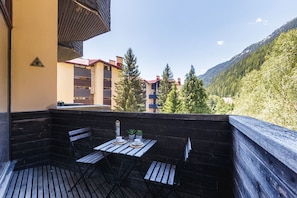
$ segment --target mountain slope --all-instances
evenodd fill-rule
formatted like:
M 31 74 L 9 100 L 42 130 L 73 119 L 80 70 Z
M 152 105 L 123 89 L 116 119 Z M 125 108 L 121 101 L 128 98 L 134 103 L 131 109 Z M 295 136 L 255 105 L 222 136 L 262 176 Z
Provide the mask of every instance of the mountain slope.
M 250 55 L 255 51 L 264 45 L 270 43 L 283 32 L 286 32 L 292 29 L 293 29 L 297 28 L 297 18 L 295 18 L 287 23 L 276 30 L 270 35 L 261 41 L 257 43 L 251 45 L 246 48 L 239 54 L 233 57 L 229 60 L 225 62 L 219 64 L 215 66 L 210 69 L 204 74 L 199 76 L 199 77 L 203 82 L 206 87 L 211 84 L 214 80 L 216 76 L 225 71 L 234 65 Z
M 265 58 L 269 53 L 270 52 L 274 42 L 270 42 L 272 43 L 266 44 L 264 45 L 253 52 L 248 56 L 240 61 L 234 64 L 229 68 L 224 71 L 223 71 L 215 77 L 211 84 L 209 84 L 206 88 L 208 92 L 208 93 L 222 97 L 234 97 L 238 92 L 241 86 L 241 80 L 245 75 L 254 70 L 259 70 L 265 60 Z
M 266 55 L 265 60 L 258 70 L 254 70 L 248 73 L 244 77 L 240 79 L 240 89 L 236 98 L 233 112 L 231 113 L 238 115 L 245 115 L 253 117 L 292 129 L 297 130 L 297 124 L 296 120 L 297 116 L 297 105 L 296 101 L 297 97 L 297 38 L 297 28 L 286 33 L 281 34 L 270 46 L 269 52 Z

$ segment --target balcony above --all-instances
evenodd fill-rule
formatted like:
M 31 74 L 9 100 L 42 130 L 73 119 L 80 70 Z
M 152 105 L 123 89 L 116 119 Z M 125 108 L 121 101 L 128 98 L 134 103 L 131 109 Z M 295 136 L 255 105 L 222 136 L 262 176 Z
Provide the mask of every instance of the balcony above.
M 83 55 L 83 47 L 82 42 L 89 39 L 104 33 L 110 31 L 110 0 L 60 0 L 58 6 L 58 61 L 63 61 L 72 59 L 80 57 Z
M 110 31 L 110 0 L 103 0 L 99 1 L 93 0 L 65 0 L 59 1 L 58 22 L 58 42 L 84 41 L 91 38 L 104 33 Z
M 81 41 L 76 41 L 78 42 L 59 43 L 58 48 L 58 62 L 62 62 L 64 61 L 74 59 L 83 56 L 83 42 Z

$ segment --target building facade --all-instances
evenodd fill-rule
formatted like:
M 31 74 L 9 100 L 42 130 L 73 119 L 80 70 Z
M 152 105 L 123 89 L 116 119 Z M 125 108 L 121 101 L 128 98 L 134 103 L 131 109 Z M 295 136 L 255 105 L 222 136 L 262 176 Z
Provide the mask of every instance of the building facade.
M 115 95 L 115 83 L 118 82 L 118 77 L 123 61 L 122 57 L 117 56 L 117 60 L 115 61 L 111 60 L 108 62 L 98 59 L 91 60 L 79 58 L 64 62 L 59 62 L 57 66 L 58 74 L 58 79 L 57 99 L 66 103 L 72 103 L 88 105 L 109 105 L 114 110 L 115 103 L 112 96 Z
M 146 112 L 159 112 L 158 109 L 158 92 L 160 84 L 160 78 L 158 75 L 155 80 L 149 80 L 145 81 L 146 99 Z
M 160 76 L 157 75 L 155 80 L 144 80 L 145 85 L 146 99 L 146 112 L 155 112 L 153 113 L 159 112 L 158 93 L 159 93 L 160 83 Z M 176 83 L 177 85 L 177 89 L 179 90 L 181 86 L 181 81 L 179 77 L 177 81 L 176 81 L 173 79 L 170 80 L 170 83 Z

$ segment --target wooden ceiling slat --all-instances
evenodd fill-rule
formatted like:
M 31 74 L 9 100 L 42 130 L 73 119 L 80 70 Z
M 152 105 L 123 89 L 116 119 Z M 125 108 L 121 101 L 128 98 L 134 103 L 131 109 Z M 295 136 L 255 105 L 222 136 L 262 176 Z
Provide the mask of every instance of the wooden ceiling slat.
M 59 14 L 58 41 L 60 42 L 83 41 L 106 32 L 110 31 L 110 16 L 110 0 L 101 0 L 102 6 L 96 4 L 98 8 L 95 11 L 94 8 L 86 9 L 86 6 L 81 6 L 72 0 L 63 0 L 59 2 Z M 95 2 L 97 0 L 91 0 Z

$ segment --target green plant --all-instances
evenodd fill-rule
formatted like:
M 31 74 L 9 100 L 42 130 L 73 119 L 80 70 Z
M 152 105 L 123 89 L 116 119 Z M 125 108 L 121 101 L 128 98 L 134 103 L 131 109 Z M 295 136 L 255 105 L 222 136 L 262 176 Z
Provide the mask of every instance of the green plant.
M 141 135 L 143 134 L 142 130 L 136 130 L 136 135 L 142 136 Z
M 134 135 L 136 132 L 136 130 L 134 129 L 128 129 L 127 131 L 129 135 Z

